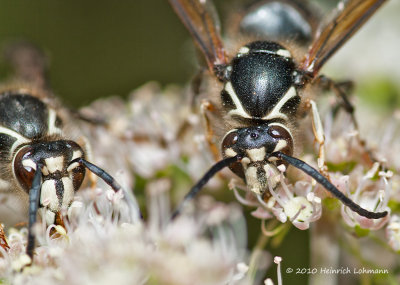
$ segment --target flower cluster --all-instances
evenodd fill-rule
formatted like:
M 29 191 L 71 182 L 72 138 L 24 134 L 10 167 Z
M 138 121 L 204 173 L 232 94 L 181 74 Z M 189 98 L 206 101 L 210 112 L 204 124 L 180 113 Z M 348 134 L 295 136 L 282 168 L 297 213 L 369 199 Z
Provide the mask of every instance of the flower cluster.
M 101 113 L 108 123 L 96 125 L 79 121 L 79 131 L 75 134 L 77 139 L 85 138 L 92 143 L 89 159 L 111 172 L 126 191 L 114 193 L 103 181 L 79 191 L 67 214 L 68 220 L 64 227 L 36 225 L 37 246 L 33 266 L 27 266 L 31 260 L 25 253 L 27 229 L 7 229 L 7 235 L 0 229 L 0 276 L 12 284 L 46 284 L 50 283 L 93 284 L 116 282 L 126 284 L 252 284 L 261 282 L 266 276 L 252 272 L 264 272 L 269 265 L 271 258 L 265 251 L 257 263 L 251 262 L 253 256 L 259 255 L 259 249 L 247 251 L 247 232 L 245 220 L 241 210 L 236 204 L 218 203 L 206 195 L 197 200 L 198 211 L 185 211 L 175 220 L 171 221 L 169 193 L 181 182 L 168 175 L 159 175 L 168 167 L 175 165 L 185 176 L 183 180 L 192 178 L 187 188 L 202 175 L 213 162 L 200 129 L 201 121 L 180 103 L 177 89 L 171 88 L 162 92 L 156 84 L 151 83 L 134 92 L 127 103 L 117 98 L 99 100 L 83 110 L 89 117 Z M 361 146 L 353 129 L 345 119 L 326 117 L 325 122 L 326 139 L 325 144 L 329 178 L 336 187 L 360 206 L 371 211 L 390 211 L 389 202 L 400 204 L 399 177 L 395 171 L 397 164 L 394 158 L 372 164 L 365 158 L 369 151 Z M 244 182 L 232 178 L 229 186 L 240 203 L 256 208 L 251 215 L 262 220 L 260 232 L 269 237 L 279 234 L 288 222 L 301 230 L 307 229 L 322 216 L 324 200 L 329 200 L 329 194 L 310 177 L 291 167 L 287 168 L 281 165 L 271 178 L 275 182 L 267 184 L 267 196 L 256 195 L 248 190 Z M 399 223 L 398 215 L 392 214 L 382 219 L 372 220 L 358 215 L 346 207 L 337 203 L 336 210 L 323 210 L 332 215 L 341 214 L 348 227 L 375 230 L 385 227 L 388 244 L 396 251 L 400 250 Z M 145 220 L 140 219 L 138 204 L 128 189 L 135 189 L 136 178 L 145 179 L 146 207 L 142 203 L 140 209 L 148 209 L 144 212 Z M 302 160 L 315 167 L 317 163 L 314 153 L 305 149 Z M 283 224 L 273 228 L 266 226 L 266 221 L 274 220 Z M 392 127 L 384 137 L 388 146 L 394 131 Z M 217 177 L 211 180 L 211 187 L 221 186 L 221 179 Z M 282 283 L 280 272 L 280 258 L 275 258 L 278 268 L 278 284 Z M 388 155 L 386 148 L 375 150 L 381 156 Z M 303 141 L 312 140 L 312 136 L 305 131 Z M 266 279 L 264 284 L 272 284 L 271 279 Z M 223 176 L 229 176 L 228 172 L 223 172 Z M 144 193 L 133 193 L 136 197 Z
M 374 140 L 367 136 L 366 142 L 371 142 L 371 149 L 359 138 L 359 134 L 349 122 L 352 118 L 341 113 L 334 119 L 328 115 L 325 119 L 325 149 L 329 180 L 343 193 L 361 207 L 372 212 L 381 212 L 386 211 L 390 214 L 380 219 L 369 219 L 358 214 L 343 204 L 340 212 L 345 223 L 353 229 L 376 230 L 386 226 L 391 235 L 389 244 L 396 250 L 393 246 L 396 234 L 391 229 L 396 229 L 396 219 L 391 218 L 390 213 L 389 202 L 399 204 L 399 175 L 390 169 L 397 169 L 397 163 L 394 156 L 388 153 L 388 149 L 392 150 L 391 145 L 397 148 L 394 134 L 396 128 L 391 124 L 385 131 L 385 135 L 374 137 L 382 138 L 386 142 L 378 144 L 380 148 L 376 150 Z M 264 222 L 274 218 L 283 223 L 289 221 L 296 227 L 300 229 L 308 229 L 311 223 L 320 219 L 322 212 L 322 201 L 331 197 L 322 185 L 316 184 L 312 178 L 297 170 L 287 171 L 285 167 L 279 166 L 280 173 L 275 178 L 279 185 L 275 190 L 269 184 L 267 199 L 250 193 L 242 182 L 233 179 L 229 185 L 233 191 L 238 201 L 245 205 L 257 208 L 252 215 L 263 220 L 262 229 L 267 236 L 279 233 L 280 226 L 271 231 L 265 231 Z M 314 167 L 318 164 L 313 155 L 305 153 L 302 159 Z M 303 137 L 303 141 L 313 141 L 313 135 L 311 131 L 306 131 Z M 376 152 L 381 159 L 384 154 L 391 158 L 386 160 L 380 159 L 381 162 L 372 163 Z M 328 214 L 335 215 L 339 211 L 334 211 Z M 294 180 L 293 185 L 289 182 Z
M 198 145 L 189 144 L 181 146 L 176 139 L 180 134 L 184 140 L 188 135 L 177 127 L 180 118 L 167 124 L 170 99 L 159 105 L 153 103 L 159 100 L 155 85 L 150 84 L 135 92 L 129 101 L 128 107 L 117 98 L 96 102 L 90 110 L 104 114 L 110 121 L 109 125 L 95 125 L 79 121 L 80 133 L 76 133 L 77 140 L 83 134 L 88 141 L 93 142 L 89 159 L 112 173 L 125 190 L 116 193 L 100 180 L 78 192 L 66 215 L 65 228 L 53 225 L 46 228 L 42 221 L 33 228 L 37 239 L 33 264 L 29 266 L 31 260 L 26 254 L 27 228 L 7 229 L 5 234 L 0 230 L 0 279 L 13 284 L 106 284 L 113 282 L 120 284 L 252 284 L 262 281 L 272 258 L 265 252 L 258 257 L 259 262 L 249 266 L 249 257 L 253 254 L 247 250 L 247 228 L 241 209 L 235 204 L 218 203 L 206 196 L 199 199 L 200 211 L 190 214 L 183 214 L 174 221 L 170 220 L 171 214 L 168 196 L 174 184 L 171 177 L 159 178 L 158 172 L 176 162 L 187 175 L 199 176 L 207 166 L 198 148 L 202 144 L 200 139 Z M 137 202 L 127 189 L 135 189 L 135 174 L 146 178 L 145 188 L 147 207 L 142 221 Z M 148 133 L 130 122 L 143 120 L 142 126 L 147 125 Z M 157 109 L 157 114 L 149 113 L 150 107 Z M 190 157 L 183 162 L 182 156 L 189 153 Z M 166 125 L 156 127 L 160 120 Z M 255 276 L 248 272 L 259 272 Z M 197 124 L 194 118 L 191 124 Z M 186 132 L 193 132 L 190 127 Z

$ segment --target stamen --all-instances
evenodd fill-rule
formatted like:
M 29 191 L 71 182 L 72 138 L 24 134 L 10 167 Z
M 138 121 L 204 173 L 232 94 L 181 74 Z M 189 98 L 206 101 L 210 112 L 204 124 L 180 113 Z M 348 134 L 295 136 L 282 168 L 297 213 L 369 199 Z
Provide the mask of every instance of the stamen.
M 281 266 L 282 258 L 278 256 L 277 255 L 274 259 L 274 263 L 278 264 L 277 265 L 277 273 L 278 281 L 278 285 L 282 285 L 282 281 L 281 268 L 280 268 Z
M 268 179 L 267 183 L 269 191 L 271 194 L 276 200 L 278 204 L 282 207 L 284 207 L 284 201 L 280 199 L 279 195 L 274 191 L 271 185 L 269 180 Z
M 289 190 L 286 184 L 285 182 L 284 184 L 284 177 L 282 171 L 280 175 L 281 179 L 281 183 L 283 190 L 284 188 L 285 194 L 290 198 L 288 199 L 292 199 L 294 197 L 293 193 Z
M 266 221 L 267 220 L 263 219 L 261 225 L 261 229 L 263 234 L 268 237 L 272 237 L 278 234 L 286 227 L 284 223 L 281 224 L 271 231 L 267 230 L 266 227 L 265 223 Z
M 237 190 L 235 186 L 234 188 L 232 188 L 235 197 L 241 204 L 252 207 L 253 206 L 257 206 L 258 204 L 250 202 L 250 201 L 242 197 Z

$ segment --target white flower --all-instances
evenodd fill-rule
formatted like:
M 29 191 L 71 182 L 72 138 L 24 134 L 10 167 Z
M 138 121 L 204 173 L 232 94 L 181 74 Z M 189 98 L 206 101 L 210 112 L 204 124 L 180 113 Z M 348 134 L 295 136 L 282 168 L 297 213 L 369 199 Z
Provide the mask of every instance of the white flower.
M 351 194 L 348 184 L 347 191 L 347 196 L 361 207 L 369 211 L 378 212 L 388 211 L 389 213 L 386 217 L 379 219 L 371 219 L 361 216 L 344 205 L 342 205 L 342 216 L 347 224 L 352 227 L 359 226 L 365 229 L 376 230 L 382 228 L 388 221 L 390 217 L 390 209 L 388 205 L 391 189 L 391 185 L 387 178 L 391 174 L 386 172 L 379 172 L 380 179 L 376 182 L 372 180 L 376 174 L 379 165 L 375 164 L 358 182 L 357 189 Z M 383 186 L 383 191 L 378 189 Z
M 72 216 L 73 221 L 66 223 L 67 232 L 59 226 L 50 226 L 44 232 L 39 225 L 37 232 L 37 245 L 33 266 L 25 267 L 31 261 L 25 254 L 26 231 L 16 231 L 8 237 L 10 248 L 9 252 L 1 251 L 6 257 L 0 261 L 0 276 L 14 284 L 107 284 L 111 283 L 119 284 L 251 284 L 247 277 L 246 262 L 246 230 L 241 211 L 237 206 L 218 203 L 208 199 L 207 203 L 202 203 L 207 209 L 193 216 L 182 215 L 172 222 L 170 220 L 169 201 L 168 197 L 170 184 L 165 178 L 148 185 L 149 216 L 148 224 L 133 218 L 137 215 L 121 209 L 126 209 L 120 206 L 125 200 L 117 199 L 105 190 L 95 196 L 86 194 L 93 189 L 83 189 L 79 211 Z
M 321 199 L 314 195 L 312 184 L 302 181 L 298 181 L 294 187 L 286 184 L 285 178 L 282 173 L 278 176 L 280 185 L 277 191 L 273 189 L 268 182 L 268 189 L 271 196 L 266 203 L 260 195 L 256 195 L 257 201 L 252 201 L 250 195 L 254 194 L 239 184 L 231 182 L 229 186 L 233 190 L 238 201 L 248 206 L 256 206 L 257 210 L 252 213 L 252 215 L 263 220 L 270 219 L 274 215 L 280 222 L 284 223 L 289 220 L 296 227 L 303 230 L 309 228 L 310 223 L 320 219 L 322 212 Z M 246 198 L 242 197 L 239 193 L 238 190 L 246 191 Z
M 386 228 L 386 234 L 388 241 L 389 245 L 391 246 L 393 250 L 399 253 L 400 253 L 400 216 L 396 215 L 392 215 L 390 219 Z

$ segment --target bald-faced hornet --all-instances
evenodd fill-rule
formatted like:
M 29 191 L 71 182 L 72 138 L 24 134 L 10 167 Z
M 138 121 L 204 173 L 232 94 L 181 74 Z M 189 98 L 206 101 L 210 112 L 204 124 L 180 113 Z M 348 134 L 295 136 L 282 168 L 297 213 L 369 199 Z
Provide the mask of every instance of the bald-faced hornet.
M 8 205 L 16 209 L 29 203 L 28 236 L 27 253 L 32 259 L 35 242 L 35 237 L 32 228 L 37 219 L 38 208 L 44 208 L 43 217 L 47 224 L 65 225 L 63 219 L 72 203 L 76 191 L 80 188 L 85 176 L 85 169 L 89 170 L 103 180 L 115 191 L 121 190 L 120 185 L 108 174 L 102 169 L 86 160 L 85 147 L 68 138 L 64 132 L 63 112 L 56 104 L 52 104 L 45 94 L 28 89 L 15 88 L 2 91 L 0 95 L 0 180 L 1 184 L 0 193 L 3 199 L 9 199 Z M 2 212 L 3 218 L 7 214 Z
M 324 137 L 322 125 L 314 102 L 306 97 L 306 88 L 315 85 L 326 86 L 330 88 L 342 99 L 345 109 L 352 113 L 353 109 L 340 86 L 328 78 L 317 74 L 327 61 L 369 18 L 386 1 L 382 0 L 352 0 L 340 2 L 336 16 L 316 33 L 315 28 L 316 18 L 312 18 L 308 7 L 296 0 L 262 1 L 250 6 L 247 12 L 240 17 L 238 26 L 241 34 L 237 37 L 245 41 L 252 38 L 247 44 L 235 49 L 235 56 L 229 57 L 226 52 L 227 41 L 224 45 L 220 35 L 218 20 L 213 17 L 215 9 L 210 1 L 194 0 L 168 0 L 190 33 L 205 59 L 212 82 L 209 86 L 213 86 L 220 94 L 219 98 L 202 101 L 202 107 L 208 129 L 207 138 L 214 153 L 221 158 L 190 191 L 173 215 L 178 215 L 182 206 L 196 194 L 212 176 L 223 168 L 228 167 L 246 182 L 247 188 L 266 201 L 270 192 L 280 184 L 279 179 L 274 179 L 290 165 L 302 170 L 354 211 L 361 215 L 370 219 L 378 219 L 386 216 L 388 212 L 371 212 L 361 207 L 348 198 L 333 185 L 327 176 L 324 158 Z M 315 138 L 320 146 L 318 166 L 319 171 L 303 161 L 292 156 L 296 147 L 295 134 L 299 124 L 299 112 L 304 109 L 311 112 L 313 130 Z M 287 48 L 281 43 L 299 48 L 308 45 L 308 51 L 299 58 L 297 50 Z

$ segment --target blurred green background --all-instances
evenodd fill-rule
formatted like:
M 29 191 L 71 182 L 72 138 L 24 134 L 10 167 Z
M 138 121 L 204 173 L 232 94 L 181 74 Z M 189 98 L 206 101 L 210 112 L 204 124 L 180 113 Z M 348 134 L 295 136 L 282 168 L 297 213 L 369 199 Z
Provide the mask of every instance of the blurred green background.
M 78 0 L 67 1 L 41 0 L 29 1 L 1 0 L 0 21 L 0 44 L 2 48 L 11 41 L 21 39 L 30 41 L 43 48 L 50 60 L 50 77 L 51 85 L 57 94 L 68 104 L 79 106 L 87 104 L 95 98 L 116 94 L 124 96 L 137 87 L 151 80 L 155 80 L 165 84 L 170 82 L 183 83 L 189 78 L 192 68 L 185 66 L 184 62 L 178 60 L 184 48 L 182 44 L 186 37 L 186 32 L 169 7 L 166 0 L 103 1 L 89 0 L 82 1 Z M 0 77 L 4 78 L 8 72 L 4 62 L 0 62 Z

